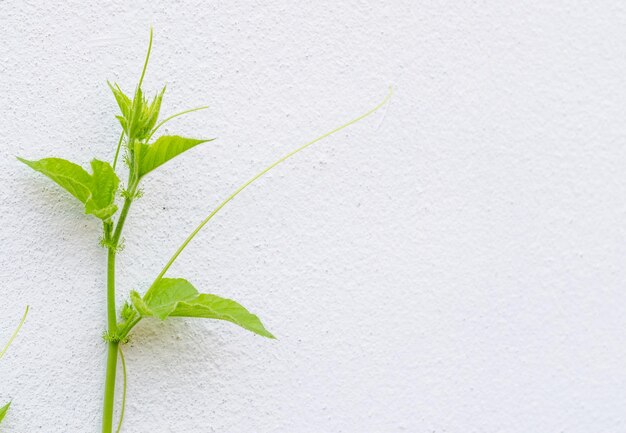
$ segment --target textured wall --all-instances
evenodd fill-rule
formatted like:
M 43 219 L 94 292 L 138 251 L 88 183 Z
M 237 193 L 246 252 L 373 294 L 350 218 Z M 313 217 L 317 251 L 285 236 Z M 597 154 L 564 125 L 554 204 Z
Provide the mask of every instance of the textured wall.
M 245 191 L 207 226 L 169 272 L 189 279 L 200 289 L 236 299 L 260 315 L 279 340 L 268 341 L 226 323 L 185 320 L 141 323 L 126 352 L 130 377 L 125 432 L 477 432 L 626 432 L 626 266 L 626 146 L 626 11 L 622 2 L 377 2 L 148 2 L 52 2 L 0 0 L 0 241 L 0 340 L 4 341 L 28 302 L 32 310 L 22 333 L 0 365 L 0 401 L 15 400 L 3 431 L 10 433 L 98 432 L 104 374 L 105 251 L 98 246 L 99 226 L 65 193 L 12 158 L 58 156 L 85 163 L 94 156 L 111 160 L 118 133 L 114 103 L 104 79 L 114 79 L 130 90 L 139 75 L 150 23 L 156 28 L 155 46 L 144 88 L 154 90 L 167 81 L 164 114 L 207 103 L 212 109 L 171 122 L 168 132 L 220 138 L 171 163 L 144 183 L 145 196 L 132 208 L 119 265 L 120 302 L 131 288 L 143 291 L 187 233 L 226 195 L 273 159 L 378 103 L 393 83 L 397 92 L 391 104 L 371 118 L 307 150 Z

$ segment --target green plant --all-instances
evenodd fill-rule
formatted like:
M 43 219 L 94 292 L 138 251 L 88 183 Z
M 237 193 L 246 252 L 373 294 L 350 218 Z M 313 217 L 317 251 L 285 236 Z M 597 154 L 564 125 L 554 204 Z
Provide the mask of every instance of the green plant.
M 151 142 L 155 133 L 167 122 L 180 115 L 207 108 L 201 107 L 181 112 L 158 121 L 165 87 L 150 100 L 145 98 L 142 86 L 152 47 L 152 29 L 147 53 L 139 81 L 131 98 L 125 94 L 117 84 L 108 83 L 121 112 L 117 117 L 122 128 L 112 164 L 95 159 L 91 161 L 91 174 L 75 163 L 60 158 L 47 158 L 36 161 L 17 158 L 33 169 L 46 175 L 84 204 L 86 213 L 102 220 L 103 232 L 101 243 L 107 250 L 107 329 L 103 336 L 108 345 L 107 366 L 103 410 L 102 433 L 112 433 L 116 375 L 118 355 L 122 361 L 124 384 L 120 419 L 116 429 L 119 433 L 124 415 L 126 387 L 126 367 L 121 347 L 128 339 L 131 331 L 143 318 L 155 318 L 163 320 L 173 317 L 185 317 L 206 318 L 229 321 L 263 337 L 274 338 L 257 317 L 235 301 L 210 294 L 202 294 L 187 280 L 180 278 L 165 278 L 166 272 L 198 232 L 230 201 L 249 185 L 276 166 L 302 150 L 330 135 L 351 125 L 375 112 L 389 100 L 391 93 L 373 109 L 337 128 L 299 147 L 273 163 L 238 188 L 210 213 L 184 241 L 165 265 L 146 292 L 142 295 L 135 291 L 130 291 L 130 301 L 125 303 L 118 314 L 116 309 L 115 262 L 122 240 L 122 231 L 132 203 L 142 195 L 138 185 L 143 178 L 171 159 L 191 149 L 213 139 L 196 139 L 177 136 L 162 136 Z M 116 199 L 120 183 L 116 170 L 120 149 L 124 149 L 124 160 L 128 168 L 126 186 L 119 195 L 124 199 L 117 221 L 113 219 L 118 210 Z
M 4 347 L 0 352 L 0 360 L 4 356 L 9 347 L 16 337 L 25 321 L 29 311 L 29 307 L 27 306 L 23 315 L 17 327 L 12 334 L 8 341 Z M 0 422 L 1 424 L 6 415 L 10 407 L 11 402 L 10 402 L 0 408 Z

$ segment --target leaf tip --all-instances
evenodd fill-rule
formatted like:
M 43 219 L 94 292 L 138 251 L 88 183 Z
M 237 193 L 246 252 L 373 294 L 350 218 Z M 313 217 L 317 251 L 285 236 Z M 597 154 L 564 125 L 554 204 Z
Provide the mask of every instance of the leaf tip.
M 35 161 L 28 160 L 19 156 L 16 156 L 16 159 L 22 163 L 32 168 Z
M 277 338 L 270 332 L 266 329 L 264 325 L 259 322 L 260 326 L 255 329 L 249 329 L 258 335 L 271 339 L 276 340 Z

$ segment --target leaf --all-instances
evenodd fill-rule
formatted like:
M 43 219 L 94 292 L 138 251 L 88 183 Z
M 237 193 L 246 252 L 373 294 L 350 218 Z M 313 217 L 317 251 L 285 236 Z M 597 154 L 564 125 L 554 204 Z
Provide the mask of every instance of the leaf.
M 95 159 L 90 162 L 93 170 L 91 189 L 92 195 L 85 203 L 85 210 L 86 214 L 91 214 L 103 220 L 110 218 L 116 212 L 117 207 L 114 203 L 115 195 L 119 185 L 119 179 L 108 162 L 103 162 Z
M 169 317 L 187 317 L 210 318 L 229 321 L 259 335 L 271 338 L 275 338 L 270 332 L 266 330 L 259 318 L 255 315 L 251 313 L 241 305 L 235 301 L 210 294 L 200 294 L 195 300 L 179 302 Z
M 144 305 L 148 308 L 143 312 L 138 308 L 142 316 L 146 311 L 150 315 L 157 317 L 164 321 L 174 310 L 178 302 L 186 301 L 190 301 L 198 297 L 198 292 L 191 283 L 184 279 L 177 279 L 167 278 L 161 280 L 146 293 L 143 299 Z
M 124 133 L 128 134 L 128 123 L 126 119 L 122 116 L 117 115 L 116 117 L 120 123 L 121 126 L 124 132 Z
M 109 164 L 95 159 L 91 162 L 93 175 L 91 175 L 79 165 L 60 158 L 46 158 L 36 161 L 31 161 L 18 157 L 19 160 L 33 169 L 47 176 L 70 193 L 85 205 L 85 213 L 93 215 L 103 220 L 108 219 L 117 211 L 117 207 L 114 203 L 115 196 L 119 183 L 119 179 Z
M 60 158 L 47 158 L 36 161 L 29 161 L 18 157 L 19 160 L 33 169 L 47 176 L 69 192 L 80 201 L 84 203 L 88 200 L 91 195 L 90 187 L 91 183 L 91 175 L 80 166 Z
M 11 403 L 10 402 L 4 406 L 0 408 L 0 423 L 3 420 L 10 407 Z
M 125 95 L 117 83 L 111 84 L 108 80 L 107 83 L 112 92 L 113 93 L 117 103 L 124 118 L 128 118 L 129 116 L 132 105 L 132 102 L 129 97 Z
M 263 325 L 260 319 L 235 301 L 210 294 L 200 294 L 186 279 L 179 279 L 163 278 L 150 288 L 143 298 L 135 291 L 131 292 L 131 300 L 139 313 L 144 317 L 156 317 L 164 321 L 167 317 L 184 317 L 207 318 L 228 321 L 259 335 L 270 338 L 275 338 Z
M 128 117 L 126 117 L 128 121 L 129 129 L 128 133 L 129 139 L 135 138 L 138 129 L 142 111 L 143 111 L 143 106 L 144 100 L 141 89 L 140 87 L 137 87 L 133 101 L 131 110 Z
M 177 136 L 161 136 L 153 144 L 142 144 L 140 153 L 139 172 L 139 176 L 141 177 L 175 157 L 184 152 L 200 144 L 214 140 L 214 139 L 203 140 L 188 138 Z
M 154 126 L 157 122 L 164 93 L 166 89 L 165 87 L 159 92 L 155 96 L 150 103 L 144 96 L 141 88 L 137 87 L 133 100 L 123 93 L 118 84 L 112 84 L 107 81 L 109 87 L 113 93 L 120 109 L 122 115 L 115 116 L 119 121 L 124 131 L 129 138 L 142 141 L 151 135 Z
M 147 100 L 144 104 L 144 110 L 142 114 L 141 129 L 138 134 L 138 138 L 144 139 L 150 135 L 158 119 L 159 114 L 163 97 L 166 87 L 164 87 L 154 98 L 150 104 L 147 103 Z

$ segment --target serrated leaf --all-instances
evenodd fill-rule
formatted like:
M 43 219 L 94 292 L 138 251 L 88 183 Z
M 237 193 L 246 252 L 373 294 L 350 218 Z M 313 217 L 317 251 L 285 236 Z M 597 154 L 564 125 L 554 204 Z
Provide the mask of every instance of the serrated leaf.
M 200 144 L 214 140 L 215 139 L 208 139 L 204 140 L 188 138 L 177 136 L 161 136 L 153 144 L 143 144 L 141 150 L 141 154 L 139 166 L 139 176 L 141 177 L 175 157 L 188 150 Z
M 162 102 L 163 97 L 166 87 L 164 87 L 154 98 L 150 104 L 146 101 L 144 101 L 144 106 L 142 114 L 141 122 L 141 127 L 137 134 L 137 139 L 144 139 L 149 136 L 158 119 Z
M 126 119 L 122 116 L 116 115 L 118 116 L 115 116 L 118 120 L 119 121 L 122 128 L 125 133 L 128 134 L 127 123 Z
M 117 103 L 124 118 L 128 118 L 129 116 L 132 105 L 132 102 L 129 97 L 125 95 L 117 83 L 113 85 L 107 81 L 107 83 L 112 92 L 113 93 Z
M 86 214 L 92 214 L 98 218 L 105 220 L 109 218 L 117 211 L 117 207 L 114 203 L 115 196 L 119 183 L 119 179 L 109 164 L 95 159 L 91 162 L 93 176 L 80 166 L 69 161 L 59 158 L 46 158 L 36 161 L 31 161 L 18 157 L 19 160 L 33 169 L 45 175 L 62 187 L 84 204 Z
M 136 137 L 137 132 L 140 127 L 141 118 L 141 114 L 143 110 L 144 100 L 141 88 L 138 87 L 136 90 L 131 109 L 129 116 L 125 116 L 128 120 L 128 135 L 131 139 Z
M 168 317 L 184 317 L 207 318 L 228 321 L 259 335 L 270 338 L 275 338 L 270 332 L 266 330 L 259 318 L 250 312 L 238 303 L 232 300 L 209 294 L 200 294 L 186 279 L 179 279 L 163 278 L 150 288 L 143 298 L 134 290 L 131 294 L 131 300 L 139 313 L 144 317 L 156 317 L 164 320 Z
M 0 407 L 0 424 L 4 418 L 10 407 L 11 403 L 9 401 L 9 403 L 2 407 Z

